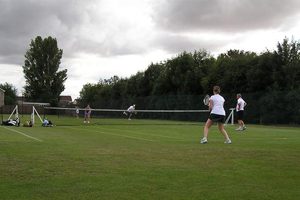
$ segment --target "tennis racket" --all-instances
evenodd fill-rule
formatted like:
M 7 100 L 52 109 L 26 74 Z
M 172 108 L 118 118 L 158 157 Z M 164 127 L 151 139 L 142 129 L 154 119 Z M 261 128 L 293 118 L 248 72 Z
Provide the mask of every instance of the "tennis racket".
M 208 94 L 204 97 L 203 101 L 204 105 L 208 106 L 209 104 L 209 100 L 210 96 Z

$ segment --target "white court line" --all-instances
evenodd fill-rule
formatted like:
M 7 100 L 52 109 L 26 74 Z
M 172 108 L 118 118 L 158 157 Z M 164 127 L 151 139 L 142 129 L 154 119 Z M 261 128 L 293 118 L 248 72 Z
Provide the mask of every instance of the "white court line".
M 8 128 L 3 126 L 3 128 L 4 128 L 11 131 L 18 133 L 24 136 L 32 139 L 40 142 L 44 142 L 43 141 L 39 139 L 28 135 L 22 132 L 12 129 Z
M 132 139 L 147 141 L 154 142 L 154 140 L 151 140 L 142 138 L 134 137 L 126 135 L 119 134 L 113 133 L 108 133 L 100 131 L 96 131 L 87 129 L 82 129 L 70 127 L 66 127 L 68 128 L 77 130 L 81 130 L 93 132 L 96 132 L 104 134 L 111 135 L 119 136 Z

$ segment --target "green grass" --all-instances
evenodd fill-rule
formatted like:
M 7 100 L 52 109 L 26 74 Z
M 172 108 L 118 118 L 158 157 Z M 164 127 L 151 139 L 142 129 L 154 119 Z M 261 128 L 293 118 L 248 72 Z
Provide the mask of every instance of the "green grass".
M 209 143 L 205 145 L 199 144 L 199 140 L 202 135 L 203 124 L 193 123 L 182 123 L 161 121 L 104 119 L 94 120 L 92 124 L 83 124 L 81 119 L 62 118 L 53 120 L 58 125 L 49 129 L 38 126 L 32 128 L 18 127 L 0 127 L 0 200 L 26 199 L 30 200 L 41 199 L 89 199 L 170 199 L 245 200 L 249 199 L 292 200 L 299 199 L 300 193 L 300 128 L 249 125 L 247 130 L 242 133 L 234 131 L 235 126 L 226 126 L 227 130 L 232 138 L 233 144 L 229 145 L 223 143 L 223 139 L 215 126 L 210 129 Z M 20 133 L 39 139 L 40 141 L 21 135 Z

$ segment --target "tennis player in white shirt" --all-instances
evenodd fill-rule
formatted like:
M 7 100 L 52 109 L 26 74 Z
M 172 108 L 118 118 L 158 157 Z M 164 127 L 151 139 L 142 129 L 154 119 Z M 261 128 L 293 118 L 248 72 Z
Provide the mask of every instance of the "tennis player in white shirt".
M 222 133 L 225 139 L 225 144 L 230 144 L 232 143 L 225 129 L 224 128 L 225 116 L 226 116 L 224 108 L 224 104 L 225 100 L 220 94 L 220 88 L 219 86 L 215 86 L 214 85 L 213 90 L 214 95 L 211 96 L 209 100 L 209 110 L 211 111 L 209 116 L 204 127 L 204 135 L 202 139 L 200 141 L 201 144 L 206 144 L 208 141 L 208 137 L 209 129 L 213 124 L 215 122 L 219 123 L 218 124 L 219 131 Z
M 126 111 L 123 112 L 123 114 L 127 116 L 128 115 L 129 115 L 128 120 L 131 120 L 131 117 L 135 110 L 135 104 L 133 104 L 133 105 L 129 107 Z
M 237 119 L 239 126 L 236 130 L 238 131 L 242 131 L 246 129 L 246 127 L 243 120 L 244 113 L 244 109 L 247 104 L 246 103 L 242 98 L 242 96 L 239 92 L 237 95 L 237 102 L 236 109 L 237 115 Z

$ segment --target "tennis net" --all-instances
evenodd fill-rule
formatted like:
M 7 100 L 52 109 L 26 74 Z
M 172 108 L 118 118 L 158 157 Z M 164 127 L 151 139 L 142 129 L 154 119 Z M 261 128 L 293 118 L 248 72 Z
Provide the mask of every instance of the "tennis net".
M 209 110 L 137 110 L 139 109 L 133 111 L 130 117 L 130 113 L 126 112 L 126 109 L 95 109 L 91 109 L 90 122 L 92 124 L 141 124 L 197 124 L 206 121 L 208 114 Z M 83 123 L 85 115 L 85 108 L 75 108 L 53 107 L 44 107 L 44 118 L 53 119 L 57 125 L 79 125 Z M 130 118 L 130 123 L 128 121 Z

